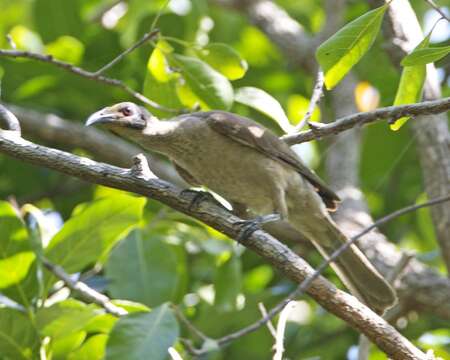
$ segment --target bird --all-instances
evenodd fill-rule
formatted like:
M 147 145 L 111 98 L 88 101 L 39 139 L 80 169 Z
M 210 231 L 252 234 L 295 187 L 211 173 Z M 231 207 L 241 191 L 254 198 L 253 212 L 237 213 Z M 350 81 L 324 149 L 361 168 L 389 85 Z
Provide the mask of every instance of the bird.
M 290 239 L 297 234 L 311 242 L 326 259 L 337 249 L 349 241 L 330 216 L 330 212 L 335 210 L 340 200 L 337 194 L 320 178 L 304 164 L 297 154 L 271 131 L 257 122 L 230 112 L 217 110 L 196 112 L 179 115 L 171 119 L 160 120 L 143 107 L 131 102 L 122 102 L 94 112 L 86 121 L 86 126 L 100 126 L 115 134 L 138 144 L 144 149 L 160 153 L 169 158 L 182 178 L 191 186 L 204 186 L 226 199 L 241 217 L 248 219 L 275 214 L 281 219 L 274 225 L 266 227 L 276 234 L 280 228 L 289 228 Z M 354 243 L 353 244 L 331 264 L 346 288 L 377 313 L 382 313 L 396 302 L 395 291 Z

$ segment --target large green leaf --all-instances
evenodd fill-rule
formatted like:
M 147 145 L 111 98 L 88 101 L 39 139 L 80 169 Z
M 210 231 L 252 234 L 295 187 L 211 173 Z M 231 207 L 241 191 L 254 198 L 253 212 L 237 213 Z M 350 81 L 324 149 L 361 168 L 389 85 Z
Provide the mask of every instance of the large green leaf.
M 325 73 L 325 84 L 327 89 L 331 89 L 339 83 L 339 82 L 350 70 L 365 54 L 371 47 L 379 31 L 383 17 L 388 5 L 387 4 L 376 9 L 370 11 L 359 17 L 345 26 L 323 43 L 319 47 L 316 52 L 316 57 L 318 61 Z
M 156 47 L 151 54 L 147 63 L 147 70 L 144 83 L 144 95 L 161 105 L 170 108 L 177 109 L 181 109 L 183 106 L 178 99 L 176 91 L 176 86 L 179 75 L 170 70 L 164 51 L 169 52 L 173 51 L 166 42 L 159 41 Z M 151 109 L 152 113 L 159 117 L 166 117 L 174 114 L 156 109 Z
M 444 57 L 450 53 L 450 46 L 445 46 L 443 47 L 417 48 L 412 52 L 403 58 L 401 65 L 406 66 L 423 65 L 429 63 L 437 61 Z
M 35 259 L 35 255 L 25 227 L 13 208 L 8 202 L 0 201 L 0 289 L 4 289 L 4 293 L 27 307 L 30 296 L 24 288 L 22 282 L 27 276 Z
M 182 55 L 174 54 L 171 58 L 175 66 L 179 68 L 186 82 L 195 94 L 197 96 L 211 109 L 229 110 L 233 102 L 233 89 L 228 79 L 214 69 L 206 63 L 196 58 Z
M 241 262 L 239 257 L 233 255 L 217 269 L 214 282 L 215 292 L 215 305 L 222 311 L 232 311 L 236 310 L 237 298 L 241 290 L 242 281 Z
M 173 300 L 176 290 L 178 281 L 176 257 L 171 248 L 159 238 L 154 236 L 145 235 L 140 231 L 134 231 L 112 251 L 105 267 L 105 273 L 109 283 L 108 289 L 112 296 L 116 298 L 126 299 L 140 302 L 152 307 L 167 301 Z
M 400 81 L 394 102 L 394 105 L 399 105 L 415 103 L 420 100 L 426 75 L 426 64 L 418 64 L 420 65 L 406 66 L 403 69 Z M 410 117 L 404 117 L 397 119 L 394 123 L 390 125 L 391 130 L 396 131 L 400 129 L 407 121 Z M 413 52 L 420 49 L 428 48 L 431 32 L 414 50 Z
M 47 308 L 40 308 L 37 312 L 36 319 L 36 323 L 39 330 L 43 335 L 48 336 L 54 339 L 61 338 L 84 329 L 84 327 L 102 312 L 94 305 L 88 305 L 73 299 L 69 299 L 57 303 Z
M 177 322 L 172 312 L 166 303 L 148 313 L 135 313 L 120 318 L 116 323 L 108 339 L 106 350 L 106 360 L 120 360 L 124 359 L 131 360 L 140 360 L 144 359 L 161 360 L 165 360 L 168 355 L 168 348 L 172 346 L 178 336 L 179 331 Z
M 293 128 L 281 105 L 276 99 L 266 92 L 258 88 L 252 87 L 244 87 L 237 89 L 235 95 L 235 101 L 248 106 L 262 113 L 272 119 L 275 120 L 282 130 L 287 133 L 291 131 Z
M 104 358 L 105 352 L 106 343 L 108 339 L 108 336 L 104 334 L 99 334 L 90 337 L 85 342 L 80 348 L 70 354 L 67 358 L 69 360 L 101 360 Z
M 82 210 L 67 221 L 62 228 L 54 237 L 49 244 L 46 250 L 46 256 L 50 261 L 63 267 L 67 272 L 71 273 L 79 271 L 88 265 L 96 262 L 105 257 L 115 243 L 128 233 L 127 232 L 140 221 L 146 200 L 141 197 L 121 194 L 91 202 L 84 206 Z
M 0 354 L 2 359 L 15 359 L 19 360 L 24 359 L 34 359 L 33 355 L 34 355 L 39 341 L 38 336 L 29 318 L 21 312 L 17 310 L 9 308 L 0 308 Z
M 247 62 L 241 57 L 239 53 L 227 44 L 219 43 L 211 43 L 200 49 L 196 50 L 196 54 L 204 61 L 231 80 L 236 80 L 242 78 L 245 74 L 248 68 Z

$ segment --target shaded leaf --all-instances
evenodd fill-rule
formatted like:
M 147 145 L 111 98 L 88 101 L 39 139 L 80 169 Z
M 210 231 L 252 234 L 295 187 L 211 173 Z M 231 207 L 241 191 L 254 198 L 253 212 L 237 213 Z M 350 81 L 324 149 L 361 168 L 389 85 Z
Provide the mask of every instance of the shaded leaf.
M 224 263 L 218 268 L 214 279 L 215 295 L 214 304 L 222 311 L 232 311 L 236 310 L 237 298 L 241 290 L 242 279 L 241 264 L 240 258 L 234 255 L 233 255 Z
M 443 47 L 421 48 L 417 48 L 412 52 L 404 57 L 401 63 L 402 66 L 407 66 L 422 65 L 433 62 L 437 61 L 444 57 L 450 53 L 450 46 Z
M 233 102 L 233 89 L 228 79 L 214 69 L 206 63 L 196 58 L 182 55 L 174 54 L 171 58 L 175 66 L 179 68 L 186 82 L 194 93 L 197 96 L 211 109 L 229 110 Z
M 0 308 L 0 347 L 2 358 L 19 359 L 32 359 L 39 341 L 38 336 L 31 321 L 21 312 L 17 310 L 9 308 Z
M 131 360 L 140 360 L 145 359 L 160 360 L 166 360 L 168 353 L 168 349 L 175 341 L 178 336 L 179 331 L 177 322 L 172 312 L 167 304 L 164 304 L 149 313 L 135 313 L 120 318 L 116 323 L 107 341 L 106 354 L 105 360 L 120 360 L 124 359 Z
M 241 57 L 239 53 L 230 46 L 222 43 L 211 43 L 200 49 L 196 50 L 196 54 L 204 61 L 231 80 L 236 80 L 242 78 L 245 74 L 248 68 L 247 62 Z
M 157 237 L 145 235 L 140 231 L 134 231 L 122 242 L 113 250 L 105 266 L 105 273 L 109 283 L 108 288 L 113 297 L 118 298 L 136 301 L 151 306 L 156 306 L 164 302 L 171 300 L 175 294 L 178 278 L 176 270 L 176 258 L 169 246 Z
M 292 126 L 289 121 L 281 105 L 276 99 L 266 92 L 258 88 L 252 87 L 243 87 L 236 90 L 235 101 L 248 106 L 262 113 L 272 119 L 275 120 L 282 130 L 287 133 L 292 130 Z
M 343 27 L 326 41 L 320 45 L 316 52 L 316 57 L 318 61 L 325 73 L 325 85 L 329 90 L 336 86 L 339 82 L 350 70 L 365 54 L 371 47 L 379 31 L 383 17 L 388 5 L 387 4 L 376 9 L 370 11 L 359 17 Z

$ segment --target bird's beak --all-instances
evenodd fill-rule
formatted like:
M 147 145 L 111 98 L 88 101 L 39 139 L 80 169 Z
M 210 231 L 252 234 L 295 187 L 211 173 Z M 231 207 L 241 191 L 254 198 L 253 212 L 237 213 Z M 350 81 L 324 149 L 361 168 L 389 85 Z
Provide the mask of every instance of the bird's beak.
M 117 120 L 116 116 L 112 114 L 105 111 L 105 109 L 96 112 L 90 116 L 87 120 L 85 124 L 85 126 L 90 126 L 100 124 L 104 124 L 111 123 Z

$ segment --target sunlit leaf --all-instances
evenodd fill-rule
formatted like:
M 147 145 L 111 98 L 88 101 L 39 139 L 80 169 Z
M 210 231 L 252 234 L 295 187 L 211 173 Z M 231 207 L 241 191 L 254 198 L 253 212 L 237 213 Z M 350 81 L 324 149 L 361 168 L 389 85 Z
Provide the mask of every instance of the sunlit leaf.
M 243 87 L 236 90 L 235 101 L 248 106 L 262 113 L 272 119 L 275 120 L 282 130 L 287 133 L 292 129 L 292 127 L 281 105 L 276 99 L 266 92 L 258 88 L 252 87 Z
M 122 194 L 94 201 L 88 204 L 76 215 L 71 217 L 54 237 L 51 241 L 46 250 L 46 255 L 49 260 L 63 267 L 66 271 L 70 273 L 82 270 L 86 266 L 94 263 L 105 257 L 114 244 L 129 232 L 141 219 L 143 207 L 146 201 L 145 198 Z
M 147 70 L 144 83 L 143 93 L 150 99 L 163 106 L 174 109 L 181 109 L 183 105 L 178 98 L 176 90 L 176 86 L 178 82 L 179 74 L 172 72 L 169 68 L 168 62 L 165 55 L 165 51 L 170 53 L 171 49 L 167 43 L 163 42 L 158 42 L 157 46 L 151 54 L 147 63 Z M 168 117 L 174 114 L 157 109 L 152 108 L 150 112 L 159 117 Z
M 403 58 L 401 65 L 405 66 L 424 65 L 425 64 L 437 61 L 444 57 L 450 53 L 450 46 L 443 47 L 418 48 Z
M 426 75 L 426 64 L 420 64 L 422 65 L 405 66 L 403 69 L 396 95 L 394 102 L 394 105 L 399 105 L 415 103 L 420 100 L 422 94 L 422 90 Z M 403 117 L 398 119 L 394 123 L 390 125 L 391 130 L 396 131 L 400 129 L 410 117 Z M 414 49 L 414 51 L 428 47 L 431 33 Z
M 245 74 L 248 68 L 247 62 L 241 57 L 239 53 L 227 44 L 219 43 L 211 43 L 196 51 L 196 54 L 215 69 L 231 80 L 236 80 L 242 78 Z
M 141 231 L 134 231 L 112 251 L 105 268 L 109 292 L 116 298 L 132 300 L 151 306 L 156 306 L 164 302 L 172 300 L 176 290 L 177 283 L 176 260 L 175 256 L 172 252 L 170 247 L 159 238 L 154 236 L 143 235 Z M 136 261 L 129 261 L 129 259 L 136 259 Z
M 318 47 L 316 57 L 318 61 L 325 73 L 325 85 L 329 90 L 336 86 L 339 82 L 350 70 L 366 53 L 372 45 L 379 31 L 383 17 L 388 5 L 387 4 L 376 9 L 370 11 L 359 17 L 346 25 Z
M 101 360 L 104 358 L 105 352 L 106 343 L 108 339 L 108 336 L 104 334 L 100 334 L 89 337 L 81 347 L 75 351 L 69 354 L 67 358 L 69 360 Z
M 21 25 L 17 25 L 10 30 L 9 35 L 11 36 L 12 40 L 18 49 L 31 51 L 39 53 L 43 52 L 44 46 L 41 39 L 38 34 L 35 33 L 26 27 Z
M 298 124 L 304 117 L 309 109 L 310 99 L 298 94 L 290 95 L 287 101 L 287 110 L 288 116 L 292 124 Z M 320 109 L 317 105 L 313 110 L 310 121 L 319 122 L 321 119 L 321 114 Z
M 131 360 L 140 360 L 144 359 L 161 360 L 165 360 L 168 355 L 168 348 L 173 345 L 179 333 L 178 324 L 172 312 L 167 304 L 164 304 L 149 313 L 134 313 L 120 318 L 116 323 L 112 330 L 107 343 L 105 360 L 120 360 L 124 359 Z
M 56 359 L 62 359 L 60 358 L 66 359 L 68 354 L 74 350 L 80 347 L 83 342 L 86 338 L 87 335 L 85 331 L 74 332 L 69 334 L 62 337 L 56 338 L 51 339 L 51 343 L 50 345 L 52 357 Z
M 228 79 L 214 69 L 206 63 L 196 58 L 187 56 L 174 54 L 172 58 L 175 66 L 179 68 L 187 83 L 196 96 L 197 96 L 207 105 L 209 109 L 229 110 L 233 102 L 233 89 Z
M 67 299 L 46 308 L 40 308 L 37 313 L 36 318 L 36 323 L 38 328 L 43 335 L 52 337 L 53 338 L 62 338 L 70 334 L 84 330 L 84 327 L 101 312 L 95 305 L 88 305 L 73 299 Z
M 54 41 L 50 43 L 45 46 L 46 53 L 49 54 L 62 61 L 68 62 L 76 65 L 80 63 L 83 57 L 84 51 L 84 45 L 77 38 L 70 36 L 61 36 Z

